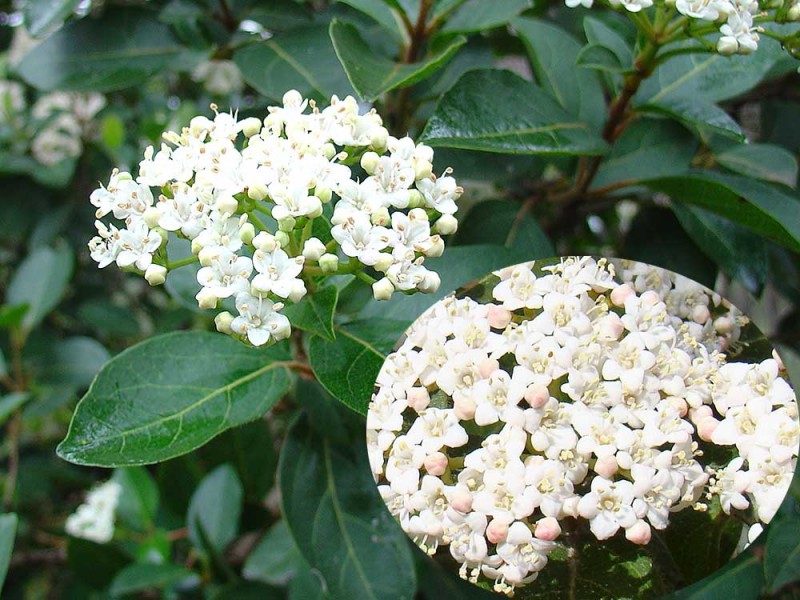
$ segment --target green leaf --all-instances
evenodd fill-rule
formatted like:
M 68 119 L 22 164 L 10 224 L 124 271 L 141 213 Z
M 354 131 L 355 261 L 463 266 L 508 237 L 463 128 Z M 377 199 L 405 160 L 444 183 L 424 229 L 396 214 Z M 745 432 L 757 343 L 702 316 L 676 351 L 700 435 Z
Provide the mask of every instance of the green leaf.
M 355 411 L 366 414 L 375 381 L 386 356 L 409 325 L 406 321 L 375 320 L 350 323 L 336 327 L 337 337 L 334 343 L 319 337 L 312 338 L 309 344 L 309 361 L 318 380 L 329 393 Z
M 553 245 L 530 214 L 528 207 L 520 203 L 500 200 L 488 200 L 473 206 L 460 223 L 455 239 L 457 244 L 495 244 L 525 252 L 530 256 L 530 260 L 554 256 L 556 255 Z
M 6 422 L 10 416 L 28 400 L 32 397 L 30 392 L 12 392 L 0 397 L 0 425 Z
M 674 200 L 697 205 L 742 225 L 795 251 L 800 251 L 800 199 L 788 188 L 777 186 L 735 175 L 724 174 L 707 170 L 694 170 L 678 177 L 667 177 L 645 182 L 648 187 L 669 194 Z
M 642 180 L 682 173 L 689 167 L 697 149 L 697 144 L 690 133 L 683 127 L 667 120 L 640 119 L 625 130 L 613 146 L 611 152 L 602 162 L 592 183 L 593 189 L 612 184 L 620 185 L 626 183 L 632 186 Z
M 117 468 L 111 478 L 121 486 L 122 491 L 117 509 L 118 518 L 130 528 L 140 531 L 148 531 L 152 526 L 159 506 L 159 493 L 157 485 L 148 471 L 142 467 Z
M 17 268 L 9 282 L 6 294 L 6 302 L 11 305 L 27 304 L 28 308 L 21 321 L 20 328 L 25 333 L 30 332 L 40 321 L 52 311 L 62 298 L 72 274 L 74 260 L 72 252 L 65 243 L 53 248 L 43 247 L 28 255 Z
M 168 564 L 133 564 L 121 570 L 113 579 L 109 591 L 112 598 L 117 598 L 142 593 L 152 589 L 167 590 L 188 580 L 199 583 L 199 578 L 195 573 L 180 565 L 166 563 Z
M 425 600 L 457 599 L 462 600 L 498 600 L 499 596 L 491 592 L 460 578 L 454 573 L 455 569 L 449 570 L 422 552 L 415 544 L 412 549 L 417 567 L 417 576 L 419 580 L 419 592 Z
M 706 210 L 696 207 L 673 202 L 672 209 L 684 229 L 705 254 L 715 261 L 726 274 L 737 279 L 753 294 L 759 295 L 769 276 L 769 259 L 766 242 L 763 238 L 745 228 Z
M 26 303 L 12 305 L 8 304 L 0 305 L 0 328 L 12 328 L 19 327 L 30 306 Z
M 541 87 L 553 97 L 561 107 L 580 121 L 589 124 L 594 131 L 601 129 L 606 117 L 606 103 L 599 77 L 591 70 L 576 68 L 581 46 L 575 38 L 559 27 L 543 21 L 526 18 L 517 18 L 511 24 L 517 30 L 528 51 L 535 76 Z
M 225 430 L 262 416 L 289 388 L 291 378 L 286 364 L 290 357 L 286 345 L 280 344 L 261 350 L 252 349 L 228 336 L 203 332 L 177 332 L 149 339 L 119 354 L 106 364 L 76 409 L 67 436 L 57 449 L 59 455 L 70 462 L 111 467 L 153 463 L 184 454 L 202 445 Z
M 117 546 L 113 544 L 101 544 L 81 538 L 67 537 L 67 563 L 70 573 L 87 585 L 98 590 L 102 589 L 109 585 L 120 571 L 132 562 L 131 558 Z
M 715 160 L 724 167 L 739 174 L 754 178 L 795 187 L 797 183 L 798 173 L 798 165 L 797 160 L 793 154 L 779 146 L 771 144 L 745 144 L 738 145 L 714 155 Z
M 396 63 L 374 52 L 367 44 L 353 25 L 334 18 L 330 25 L 330 36 L 336 53 L 353 87 L 363 99 L 371 102 L 386 92 L 398 87 L 406 87 L 430 77 L 452 58 L 457 51 L 467 40 L 462 37 L 458 37 L 449 43 L 446 47 L 423 62 L 411 64 Z
M 334 52 L 327 26 L 316 25 L 292 30 L 259 43 L 243 47 L 235 52 L 233 58 L 246 82 L 270 100 L 280 102 L 286 90 L 295 89 L 305 96 L 327 101 L 335 93 L 341 97 L 354 93 L 348 78 Z
M 364 444 L 354 443 L 340 446 L 321 436 L 309 426 L 307 419 L 301 418 L 291 428 L 283 448 L 279 467 L 283 514 L 299 550 L 325 582 L 323 588 L 334 598 L 357 598 L 361 600 L 396 600 L 413 598 L 417 589 L 412 559 L 405 535 L 386 509 L 372 479 Z
M 276 586 L 285 586 L 304 566 L 304 562 L 291 537 L 285 521 L 281 520 L 271 527 L 248 557 L 244 565 L 242 573 L 243 577 L 250 580 L 256 580 Z
M 800 580 L 800 519 L 792 518 L 774 521 L 769 528 L 767 535 L 766 546 L 764 557 L 764 571 L 767 587 L 770 592 L 775 592 L 788 583 Z
M 371 0 L 337 0 L 348 5 L 364 13 L 376 21 L 398 41 L 402 41 L 407 35 L 398 14 L 383 2 Z
M 324 582 L 316 570 L 312 570 L 303 559 L 303 566 L 295 575 L 290 582 L 288 592 L 288 600 L 327 600 L 329 597 L 323 588 Z
M 143 9 L 117 8 L 105 12 L 101 18 L 85 18 L 70 23 L 38 45 L 24 57 L 16 70 L 28 84 L 45 91 L 65 90 L 106 92 L 135 86 L 164 69 L 174 69 L 185 50 L 175 39 L 167 26 L 158 22 L 154 13 Z
M 57 341 L 39 353 L 31 362 L 35 362 L 35 369 L 39 381 L 55 385 L 69 385 L 83 388 L 88 386 L 103 366 L 110 358 L 110 354 L 102 344 L 92 338 L 81 336 L 75 336 L 66 339 Z
M 485 69 L 467 72 L 439 101 L 421 136 L 421 140 L 433 146 L 438 146 L 514 154 L 560 154 L 569 155 L 586 154 L 593 155 L 605 153 L 607 144 L 587 126 L 570 115 L 539 87 L 515 74 L 505 70 Z M 486 98 L 493 98 L 491 103 L 486 103 Z
M 690 278 L 708 287 L 713 288 L 716 278 L 717 269 L 715 264 L 705 256 L 684 231 L 675 216 L 667 209 L 656 207 L 648 207 L 640 211 L 634 219 L 621 251 L 622 256 L 673 271 Z
M 334 286 L 328 286 L 306 295 L 297 305 L 286 306 L 283 312 L 290 320 L 293 325 L 299 328 L 332 341 L 336 338 L 333 327 L 333 319 L 338 299 L 338 289 Z
M 283 600 L 285 595 L 283 591 L 279 589 L 260 582 L 239 581 L 222 586 L 209 596 L 210 600 Z
M 0 593 L 2 590 L 11 556 L 13 549 L 16 530 L 18 522 L 17 514 L 11 513 L 0 515 Z
M 206 545 L 198 529 L 201 528 L 208 542 L 215 551 L 222 553 L 225 548 L 237 535 L 244 491 L 233 467 L 226 464 L 218 467 L 212 471 L 202 480 L 192 496 L 187 515 L 188 536 L 195 548 L 203 550 Z
M 713 134 L 739 141 L 745 141 L 745 135 L 739 124 L 722 109 L 714 104 L 691 100 L 675 99 L 670 99 L 657 104 L 651 104 L 641 107 L 641 111 L 654 113 L 671 117 L 691 128 L 701 139 L 708 141 Z
M 692 585 L 666 597 L 662 600 L 704 600 L 722 598 L 729 600 L 753 600 L 759 597 L 763 583 L 763 574 L 761 564 L 757 557 L 749 553 L 744 553 L 716 573 Z
M 513 18 L 532 5 L 531 0 L 505 0 L 501 2 L 487 2 L 483 0 L 467 0 L 450 15 L 441 31 L 445 33 L 472 33 L 486 30 L 505 25 Z
M 635 105 L 656 104 L 677 100 L 713 104 L 731 98 L 751 89 L 763 78 L 782 55 L 782 51 L 778 43 L 766 39 L 757 52 L 750 56 L 737 55 L 728 57 L 715 53 L 705 53 L 685 54 L 674 57 L 662 63 L 649 78 L 644 81 L 634 99 Z M 686 45 L 696 45 L 696 41 L 688 41 Z M 681 47 L 677 45 L 672 49 Z
M 48 32 L 52 29 L 62 24 L 65 19 L 71 15 L 79 4 L 81 0 L 28 0 L 23 6 L 23 13 L 25 25 L 29 33 L 35 37 Z
M 630 67 L 621 63 L 619 57 L 611 49 L 599 44 L 589 44 L 581 49 L 576 60 L 576 65 L 582 67 L 595 70 L 606 71 L 613 73 L 622 73 Z
M 583 21 L 583 28 L 590 46 L 594 45 L 603 47 L 609 50 L 616 58 L 615 62 L 624 68 L 629 69 L 633 67 L 634 59 L 631 47 L 627 41 L 620 34 L 607 24 L 596 17 L 587 15 Z

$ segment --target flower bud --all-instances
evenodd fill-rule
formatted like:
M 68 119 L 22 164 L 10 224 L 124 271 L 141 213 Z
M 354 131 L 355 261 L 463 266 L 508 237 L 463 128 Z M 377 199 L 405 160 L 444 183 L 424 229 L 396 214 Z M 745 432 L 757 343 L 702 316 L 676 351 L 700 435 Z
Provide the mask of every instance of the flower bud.
M 295 280 L 292 284 L 290 292 L 287 298 L 290 302 L 295 303 L 299 302 L 306 294 L 307 292 L 305 284 L 302 280 Z
M 562 531 L 558 520 L 552 517 L 546 517 L 536 522 L 536 526 L 534 532 L 534 536 L 538 539 L 550 541 L 556 540 Z
M 505 540 L 508 534 L 508 524 L 493 518 L 487 527 L 486 534 L 487 539 L 490 543 L 497 544 Z
M 196 255 L 203 249 L 203 246 L 199 240 L 199 238 L 194 238 L 191 243 L 191 252 Z
M 639 520 L 632 526 L 625 530 L 625 537 L 634 544 L 645 545 L 651 540 L 651 528 L 646 522 Z
M 435 271 L 427 271 L 424 276 L 423 280 L 416 286 L 418 290 L 423 293 L 433 293 L 437 291 L 441 283 L 440 276 Z
M 481 377 L 488 379 L 492 373 L 496 372 L 500 368 L 499 361 L 495 359 L 490 358 L 486 358 L 478 363 L 478 372 Z
M 616 459 L 613 455 L 597 459 L 593 470 L 602 477 L 609 479 L 618 471 L 618 464 Z
M 440 236 L 437 234 L 432 236 L 431 237 L 431 245 L 429 249 L 424 253 L 426 257 L 436 258 L 442 255 L 444 250 L 444 242 Z
M 786 21 L 796 21 L 800 20 L 800 3 L 794 3 L 789 9 L 786 14 Z
M 195 297 L 197 298 L 199 308 L 204 310 L 216 308 L 218 300 L 217 296 L 211 292 L 208 288 L 202 288 Z
M 151 286 L 155 286 L 163 284 L 166 279 L 167 269 L 163 266 L 155 264 L 151 264 L 145 271 L 144 276 L 147 281 Z
M 370 140 L 370 145 L 377 151 L 382 151 L 386 149 L 389 135 L 388 130 L 383 126 L 373 128 L 369 133 L 368 136 Z
M 227 334 L 231 334 L 231 324 L 234 319 L 233 315 L 229 311 L 224 311 L 218 314 L 217 314 L 214 320 L 217 331 Z
M 261 131 L 262 125 L 261 120 L 255 117 L 250 117 L 242 120 L 239 124 L 244 135 L 249 138 L 257 134 Z
M 381 207 L 371 214 L 371 224 L 378 226 L 387 226 L 391 222 L 391 218 L 388 211 L 387 207 Z
M 260 182 L 256 182 L 248 186 L 247 190 L 247 194 L 249 198 L 253 200 L 258 201 L 262 200 L 268 196 L 268 190 L 267 186 Z
M 256 236 L 255 229 L 252 223 L 247 222 L 242 225 L 239 232 L 239 236 L 241 240 L 244 244 L 250 244 Z
M 214 124 L 211 120 L 204 116 L 197 116 L 192 118 L 189 125 L 189 129 L 192 135 L 196 137 L 204 131 L 210 131 L 214 128 Z
M 719 425 L 719 421 L 712 416 L 708 416 L 699 420 L 697 423 L 697 428 L 698 436 L 703 440 L 711 443 L 713 434 Z
M 424 387 L 412 387 L 406 391 L 406 399 L 408 406 L 417 412 L 420 412 L 424 410 L 428 407 L 430 400 L 430 396 L 428 390 Z
M 455 233 L 458 227 L 458 220 L 452 215 L 444 214 L 434 223 L 434 231 L 442 235 L 449 235 Z
M 786 369 L 785 365 L 782 359 L 778 353 L 777 350 L 773 349 L 772 352 L 772 358 L 776 361 L 778 368 L 779 371 L 785 371 Z
M 647 306 L 654 306 L 661 302 L 661 298 L 658 293 L 653 290 L 648 290 L 643 293 L 640 298 L 642 305 Z
M 324 157 L 328 160 L 332 160 L 337 153 L 335 146 L 329 142 L 324 144 L 321 148 L 321 152 Z
M 143 219 L 148 228 L 152 229 L 158 226 L 159 220 L 163 213 L 162 209 L 158 206 L 150 206 L 144 211 L 143 215 Z
M 317 186 L 315 189 L 314 195 L 319 199 L 322 204 L 325 204 L 331 201 L 332 196 L 332 192 L 330 188 L 322 186 Z
M 620 307 L 624 306 L 626 299 L 636 293 L 633 287 L 626 283 L 615 288 L 611 291 L 610 298 L 613 305 Z
M 387 253 L 380 253 L 377 258 L 376 262 L 373 266 L 377 271 L 385 273 L 394 263 L 394 259 L 391 254 Z
M 730 36 L 723 36 L 718 40 L 716 48 L 718 53 L 724 56 L 729 56 L 734 54 L 739 50 L 739 45 L 737 41 L 734 37 Z
M 374 174 L 378 164 L 380 156 L 377 153 L 372 151 L 368 151 L 361 157 L 360 164 L 366 173 L 370 175 Z
M 428 474 L 438 477 L 445 473 L 448 465 L 448 457 L 441 452 L 437 451 L 427 456 L 424 460 L 423 465 Z
M 373 295 L 376 300 L 386 300 L 390 299 L 394 291 L 394 286 L 388 278 L 384 277 L 372 285 Z
M 450 505 L 451 507 L 457 511 L 463 513 L 467 513 L 472 510 L 473 500 L 473 495 L 468 491 L 458 487 L 454 490 Z
M 512 320 L 512 314 L 509 310 L 497 305 L 489 305 L 487 313 L 487 317 L 490 327 L 497 329 L 505 329 Z
M 324 254 L 326 250 L 325 246 L 318 238 L 312 237 L 305 242 L 302 253 L 306 260 L 311 261 L 318 261 L 320 257 Z
M 319 266 L 324 273 L 332 273 L 337 271 L 338 267 L 339 260 L 337 256 L 330 253 L 326 253 L 321 256 L 318 261 Z
M 724 335 L 730 334 L 733 330 L 734 324 L 730 318 L 725 316 L 721 316 L 714 320 L 713 324 L 716 332 L 719 334 Z
M 429 178 L 432 174 L 432 165 L 430 161 L 424 160 L 414 160 L 415 180 L 419 181 L 420 180 Z
M 198 254 L 199 261 L 202 267 L 206 267 L 211 265 L 215 261 L 219 258 L 219 247 L 215 246 L 209 246 L 201 249 Z
M 709 310 L 707 306 L 702 304 L 698 304 L 693 307 L 691 316 L 693 321 L 701 325 L 706 323 L 710 318 L 710 314 Z
M 459 396 L 458 401 L 454 400 L 454 414 L 461 420 L 471 420 L 474 418 L 476 409 L 476 404 L 474 400 L 467 396 Z
M 541 384 L 535 384 L 528 387 L 525 392 L 524 398 L 532 408 L 540 408 L 546 404 L 549 399 L 549 391 L 547 387 Z
M 297 222 L 295 218 L 291 216 L 285 217 L 285 218 L 278 220 L 278 226 L 280 231 L 287 233 L 293 231 Z
M 219 198 L 216 202 L 214 206 L 220 213 L 225 214 L 233 215 L 237 211 L 239 207 L 238 202 L 233 196 L 226 196 L 228 197 Z
M 312 196 L 316 201 L 313 209 L 309 210 L 306 215 L 309 219 L 313 219 L 318 217 L 322 215 L 323 211 L 322 203 L 319 199 L 314 196 Z
M 412 209 L 416 209 L 422 207 L 425 203 L 425 199 L 421 192 L 415 189 L 410 189 L 412 190 L 408 190 L 408 207 Z
M 288 247 L 290 243 L 289 237 L 287 233 L 283 231 L 277 231 L 274 236 L 274 238 L 279 247 L 284 248 Z

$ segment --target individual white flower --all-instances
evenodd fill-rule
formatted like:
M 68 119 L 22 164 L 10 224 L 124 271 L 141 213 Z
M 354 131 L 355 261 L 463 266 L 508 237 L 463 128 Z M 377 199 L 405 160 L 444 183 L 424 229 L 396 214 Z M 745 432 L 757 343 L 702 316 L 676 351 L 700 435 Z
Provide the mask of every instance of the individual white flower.
M 197 274 L 197 282 L 206 288 L 218 298 L 226 298 L 249 290 L 249 278 L 252 271 L 252 261 L 249 257 L 237 255 L 220 246 L 211 264 L 200 269 Z
M 122 488 L 120 484 L 114 481 L 108 481 L 95 487 L 87 493 L 85 502 L 79 506 L 75 512 L 68 517 L 65 523 L 65 531 L 71 536 L 85 539 L 102 544 L 107 543 L 113 539 L 115 514 Z
M 263 294 L 272 293 L 283 298 L 287 298 L 296 284 L 297 277 L 303 269 L 304 258 L 300 256 L 291 259 L 287 253 L 277 247 L 271 253 L 259 249 L 254 252 L 252 264 L 258 273 L 252 280 L 252 288 Z
M 281 306 L 262 296 L 254 296 L 247 292 L 241 292 L 236 296 L 235 303 L 239 316 L 235 317 L 231 324 L 231 330 L 240 335 L 246 336 L 247 340 L 256 347 L 266 344 L 271 339 L 280 340 L 290 335 L 290 323 L 286 316 L 277 312 Z
M 375 265 L 379 258 L 381 251 L 388 247 L 392 238 L 390 232 L 385 227 L 373 226 L 367 215 L 362 213 L 355 213 L 350 216 L 342 223 L 333 227 L 330 234 L 340 245 L 344 253 L 348 256 L 356 258 L 362 263 L 370 266 Z
M 157 232 L 151 231 L 142 220 L 134 220 L 127 227 L 118 231 L 118 245 L 119 251 L 116 257 L 116 263 L 121 267 L 128 267 L 133 266 L 142 271 L 146 270 L 152 262 L 153 256 L 163 242 L 162 238 Z
M 590 492 L 581 498 L 578 504 L 578 511 L 582 517 L 590 520 L 590 528 L 593 534 L 600 540 L 608 539 L 616 533 L 620 527 L 627 528 L 632 527 L 639 519 L 632 505 L 634 498 L 633 483 L 626 481 L 613 481 L 597 476 L 592 480 Z
M 445 446 L 451 448 L 456 448 L 466 444 L 468 437 L 466 432 L 460 424 L 454 412 L 448 409 L 428 408 L 422 412 L 408 431 L 407 436 L 410 443 L 419 444 L 428 453 L 438 450 Z

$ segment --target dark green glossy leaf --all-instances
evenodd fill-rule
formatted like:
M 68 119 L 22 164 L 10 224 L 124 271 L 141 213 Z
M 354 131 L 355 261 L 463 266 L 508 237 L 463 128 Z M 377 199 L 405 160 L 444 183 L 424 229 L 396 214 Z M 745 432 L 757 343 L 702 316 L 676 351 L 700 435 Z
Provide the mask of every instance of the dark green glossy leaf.
M 723 216 L 781 244 L 794 251 L 800 251 L 800 200 L 790 189 L 734 175 L 724 174 L 707 170 L 693 170 L 682 176 L 661 178 L 645 183 L 650 187 L 670 195 L 674 200 L 696 205 Z
M 242 507 L 243 491 L 241 484 L 232 466 L 226 464 L 218 467 L 212 471 L 202 480 L 192 496 L 187 515 L 187 524 L 189 538 L 197 549 L 204 550 L 207 542 L 216 552 L 221 553 L 237 534 Z M 201 527 L 204 535 L 199 532 Z
M 31 392 L 12 392 L 0 397 L 0 426 L 19 408 L 31 397 Z
M 769 259 L 766 242 L 763 238 L 745 228 L 706 210 L 685 204 L 674 203 L 672 208 L 684 229 L 705 254 L 717 263 L 724 272 L 737 279 L 753 294 L 760 294 L 769 276 Z
M 714 104 L 691 100 L 677 99 L 668 99 L 656 104 L 649 104 L 643 107 L 641 111 L 654 113 L 668 116 L 686 125 L 696 132 L 697 136 L 704 140 L 709 140 L 712 135 L 716 135 L 741 141 L 745 140 L 744 132 L 735 120 L 719 107 Z
M 202 332 L 177 332 L 149 339 L 119 354 L 106 364 L 76 409 L 68 434 L 57 450 L 61 457 L 75 463 L 108 466 L 124 466 L 162 461 L 197 448 L 228 428 L 250 421 L 264 414 L 289 389 L 290 377 L 286 364 L 290 356 L 285 345 L 281 344 L 262 350 L 252 349 L 227 336 Z
M 738 145 L 714 155 L 717 162 L 724 167 L 739 174 L 754 178 L 795 187 L 798 175 L 798 165 L 796 157 L 790 152 L 779 146 L 771 144 L 746 144 Z
M 346 443 L 356 437 L 361 437 L 362 429 L 361 423 L 353 430 L 353 421 L 349 412 L 343 412 L 334 398 L 318 383 L 312 380 L 298 379 L 296 385 L 293 396 L 309 419 L 310 425 L 322 435 L 338 443 Z M 382 348 L 377 350 L 384 356 L 388 353 Z
M 222 586 L 214 593 L 210 595 L 210 600 L 283 600 L 284 596 L 283 591 L 279 589 L 260 582 L 239 581 Z
M 31 35 L 38 36 L 60 25 L 65 19 L 71 15 L 80 2 L 80 0 L 28 0 L 23 6 L 23 14 L 26 28 Z
M 800 579 L 800 519 L 796 518 L 773 520 L 767 534 L 766 547 L 764 557 L 764 573 L 769 592 L 774 592 L 789 583 Z
M 625 71 L 630 68 L 629 65 L 622 64 L 618 56 L 611 49 L 599 44 L 589 44 L 581 49 L 577 57 L 576 65 L 585 68 L 615 73 L 619 73 Z
M 425 600 L 442 600 L 446 599 L 473 600 L 498 600 L 498 595 L 462 579 L 420 551 L 417 547 L 413 546 L 412 550 L 414 554 L 417 569 L 417 575 L 419 582 L 419 591 Z
M 749 553 L 744 553 L 717 572 L 699 582 L 668 596 L 663 600 L 707 600 L 721 598 L 728 600 L 754 600 L 760 596 L 763 580 L 762 566 L 758 558 Z
M 151 528 L 159 506 L 159 493 L 157 485 L 148 471 L 142 467 L 129 467 L 115 470 L 112 479 L 120 484 L 122 491 L 117 509 L 117 517 L 130 528 L 140 531 L 147 531 Z
M 75 336 L 62 340 L 58 340 L 37 354 L 33 359 L 36 374 L 40 382 L 56 385 L 68 385 L 83 388 L 88 386 L 106 362 L 110 359 L 110 355 L 104 346 L 92 338 L 81 336 Z
M 240 70 L 245 81 L 271 101 L 280 102 L 284 93 L 290 89 L 295 89 L 305 96 L 328 101 L 333 94 L 343 97 L 354 92 L 339 61 L 334 53 L 327 26 L 316 25 L 291 30 L 259 43 L 243 47 L 234 53 L 233 58 Z
M 282 506 L 287 524 L 300 552 L 319 574 L 328 593 L 335 598 L 355 598 L 366 600 L 397 600 L 413 598 L 417 589 L 412 559 L 405 534 L 387 511 L 371 477 L 364 444 L 356 443 L 340 446 L 321 436 L 311 428 L 305 418 L 300 418 L 291 429 L 283 448 L 279 470 L 282 494 Z
M 396 63 L 374 52 L 363 39 L 354 25 L 335 19 L 330 24 L 330 34 L 336 54 L 341 62 L 354 89 L 367 101 L 372 101 L 386 92 L 398 87 L 404 87 L 414 84 L 431 76 L 449 61 L 466 39 L 461 36 L 455 39 L 439 52 L 419 63 L 409 64 Z
M 67 541 L 67 564 L 71 572 L 81 581 L 92 588 L 100 590 L 108 586 L 120 571 L 132 562 L 131 558 L 116 545 L 112 544 L 100 544 L 84 539 L 69 537 Z
M 288 600 L 325 600 L 329 598 L 323 588 L 324 581 L 322 579 L 317 570 L 312 570 L 303 559 L 303 566 L 295 575 L 290 582 L 288 592 Z
M 608 148 L 601 138 L 591 132 L 589 126 L 576 120 L 536 85 L 509 71 L 487 69 L 468 72 L 441 98 L 422 135 L 422 140 L 433 146 L 438 146 L 514 154 L 603 154 Z M 486 97 L 491 97 L 494 102 L 486 103 Z
M 592 188 L 597 188 L 612 184 L 618 185 L 623 184 L 634 185 L 642 180 L 682 173 L 688 169 L 697 149 L 697 144 L 690 133 L 683 127 L 667 120 L 642 119 L 635 122 L 623 132 L 614 144 L 609 155 L 605 157 L 592 182 Z
M 305 296 L 298 304 L 286 306 L 283 312 L 290 320 L 293 325 L 299 328 L 332 341 L 335 337 L 333 326 L 333 319 L 338 299 L 338 289 L 334 286 L 328 286 Z
M 578 56 L 581 51 L 581 47 L 577 40 L 561 28 L 543 21 L 526 18 L 517 18 L 512 23 L 526 46 L 536 78 L 542 88 L 552 96 L 562 108 L 579 120 L 590 125 L 593 130 L 600 130 L 606 116 L 606 102 L 598 75 L 590 70 L 577 68 Z
M 398 41 L 401 41 L 406 34 L 402 22 L 391 7 L 379 1 L 369 0 L 338 0 L 364 13 L 376 21 Z
M 180 565 L 166 563 L 168 564 L 134 564 L 124 568 L 113 579 L 109 591 L 112 598 L 118 598 L 131 595 L 141 594 L 148 590 L 167 590 L 178 584 L 191 579 L 199 581 L 199 577 L 195 573 Z
M 633 55 L 631 47 L 622 35 L 603 21 L 591 15 L 587 15 L 583 21 L 583 28 L 590 45 L 597 45 L 606 48 L 616 56 L 616 62 L 623 67 L 628 69 L 633 67 Z
M 312 338 L 309 344 L 309 359 L 313 370 L 319 381 L 329 393 L 355 411 L 365 415 L 379 370 L 386 356 L 408 326 L 408 322 L 375 319 L 346 324 L 336 328 L 337 336 L 336 341 L 331 342 L 319 337 Z
M 525 252 L 530 256 L 530 260 L 554 256 L 556 253 L 550 241 L 533 218 L 525 205 L 515 202 L 499 200 L 488 200 L 473 206 L 460 223 L 455 239 L 457 244 L 495 244 Z
M 117 8 L 105 12 L 101 18 L 86 18 L 70 23 L 37 46 L 22 59 L 17 68 L 18 73 L 31 85 L 43 90 L 110 91 L 134 86 L 166 68 L 174 69 L 185 50 L 175 39 L 167 26 L 158 22 L 155 15 L 148 10 L 129 8 Z
M 244 565 L 242 574 L 246 579 L 261 581 L 272 585 L 285 586 L 303 567 L 304 562 L 291 537 L 285 521 L 281 520 L 269 529 L 249 555 Z
M 782 146 L 793 153 L 800 152 L 800 104 L 790 100 L 767 99 L 761 102 L 760 121 L 761 140 Z
M 0 328 L 8 328 L 19 327 L 30 306 L 26 303 L 12 305 L 8 304 L 0 305 Z
M 523 11 L 531 6 L 531 0 L 505 0 L 499 3 L 482 0 L 468 0 L 450 14 L 442 30 L 446 33 L 471 33 L 486 30 L 504 25 Z
M 26 333 L 35 327 L 61 300 L 72 274 L 74 259 L 71 249 L 64 243 L 53 248 L 42 247 L 30 254 L 17 268 L 9 283 L 6 293 L 6 302 L 10 305 L 27 304 L 28 308 L 24 315 L 20 324 L 21 330 Z
M 12 513 L 0 515 L 0 592 L 2 592 L 3 586 L 14 545 L 14 541 L 18 522 L 17 514 Z

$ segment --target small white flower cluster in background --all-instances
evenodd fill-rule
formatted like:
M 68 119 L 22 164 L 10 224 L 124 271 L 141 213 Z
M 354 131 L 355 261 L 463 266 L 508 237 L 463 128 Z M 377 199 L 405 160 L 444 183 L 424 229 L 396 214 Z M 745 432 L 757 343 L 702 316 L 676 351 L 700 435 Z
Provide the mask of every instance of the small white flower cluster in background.
M 285 93 L 282 107 L 271 107 L 265 120 L 217 112 L 214 120 L 198 115 L 180 133 L 168 132 L 160 149 L 147 148 L 137 176 L 115 170 L 108 183 L 90 194 L 99 219 L 111 214 L 118 224 L 96 221 L 98 235 L 89 242 L 92 257 L 103 267 L 112 263 L 141 271 L 152 285 L 163 283 L 170 267 L 199 261 L 197 304 L 203 309 L 213 309 L 230 297 L 238 314 L 222 311 L 216 318 L 218 330 L 238 336 L 257 346 L 290 335 L 290 321 L 279 312 L 285 301 L 297 303 L 320 275 L 352 274 L 371 283 L 375 299 L 388 299 L 395 292 L 434 292 L 441 283 L 437 274 L 423 266 L 424 257 L 440 256 L 445 245 L 440 235 L 456 231 L 456 201 L 462 192 L 447 170 L 438 178 L 432 171 L 433 150 L 409 138 L 391 138 L 374 109 L 362 115 L 354 98 L 332 97 L 330 105 L 322 110 L 295 91 Z M 191 241 L 192 257 L 173 263 L 167 256 L 168 232 Z
M 233 60 L 214 59 L 200 63 L 192 72 L 192 78 L 196 81 L 201 82 L 203 86 L 208 92 L 217 96 L 228 96 L 235 93 L 240 93 L 244 88 L 245 84 L 238 67 Z
M 633 544 L 649 544 L 653 531 L 667 528 L 672 514 L 685 509 L 730 511 L 751 509 L 758 521 L 769 522 L 787 490 L 796 465 L 800 435 L 796 399 L 776 357 L 755 363 L 735 362 L 722 351 L 734 351 L 745 343 L 738 338 L 747 319 L 717 295 L 686 278 L 643 264 L 573 256 L 555 264 L 522 264 L 496 272 L 489 304 L 451 296 L 435 305 L 412 325 L 398 349 L 388 356 L 379 375 L 367 418 L 367 439 L 370 461 L 382 497 L 407 534 L 430 555 L 445 545 L 467 580 L 492 582 L 495 590 L 512 596 L 515 588 L 534 580 L 560 542 L 561 529 L 579 527 L 582 520 L 599 541 L 622 535 Z M 730 459 L 722 464 L 703 464 L 703 448 L 724 447 Z
M 114 520 L 116 510 L 122 490 L 120 484 L 114 481 L 108 481 L 95 487 L 87 493 L 85 502 L 78 507 L 75 512 L 68 517 L 65 523 L 65 532 L 74 537 L 90 540 L 101 544 L 111 541 L 114 531 Z

